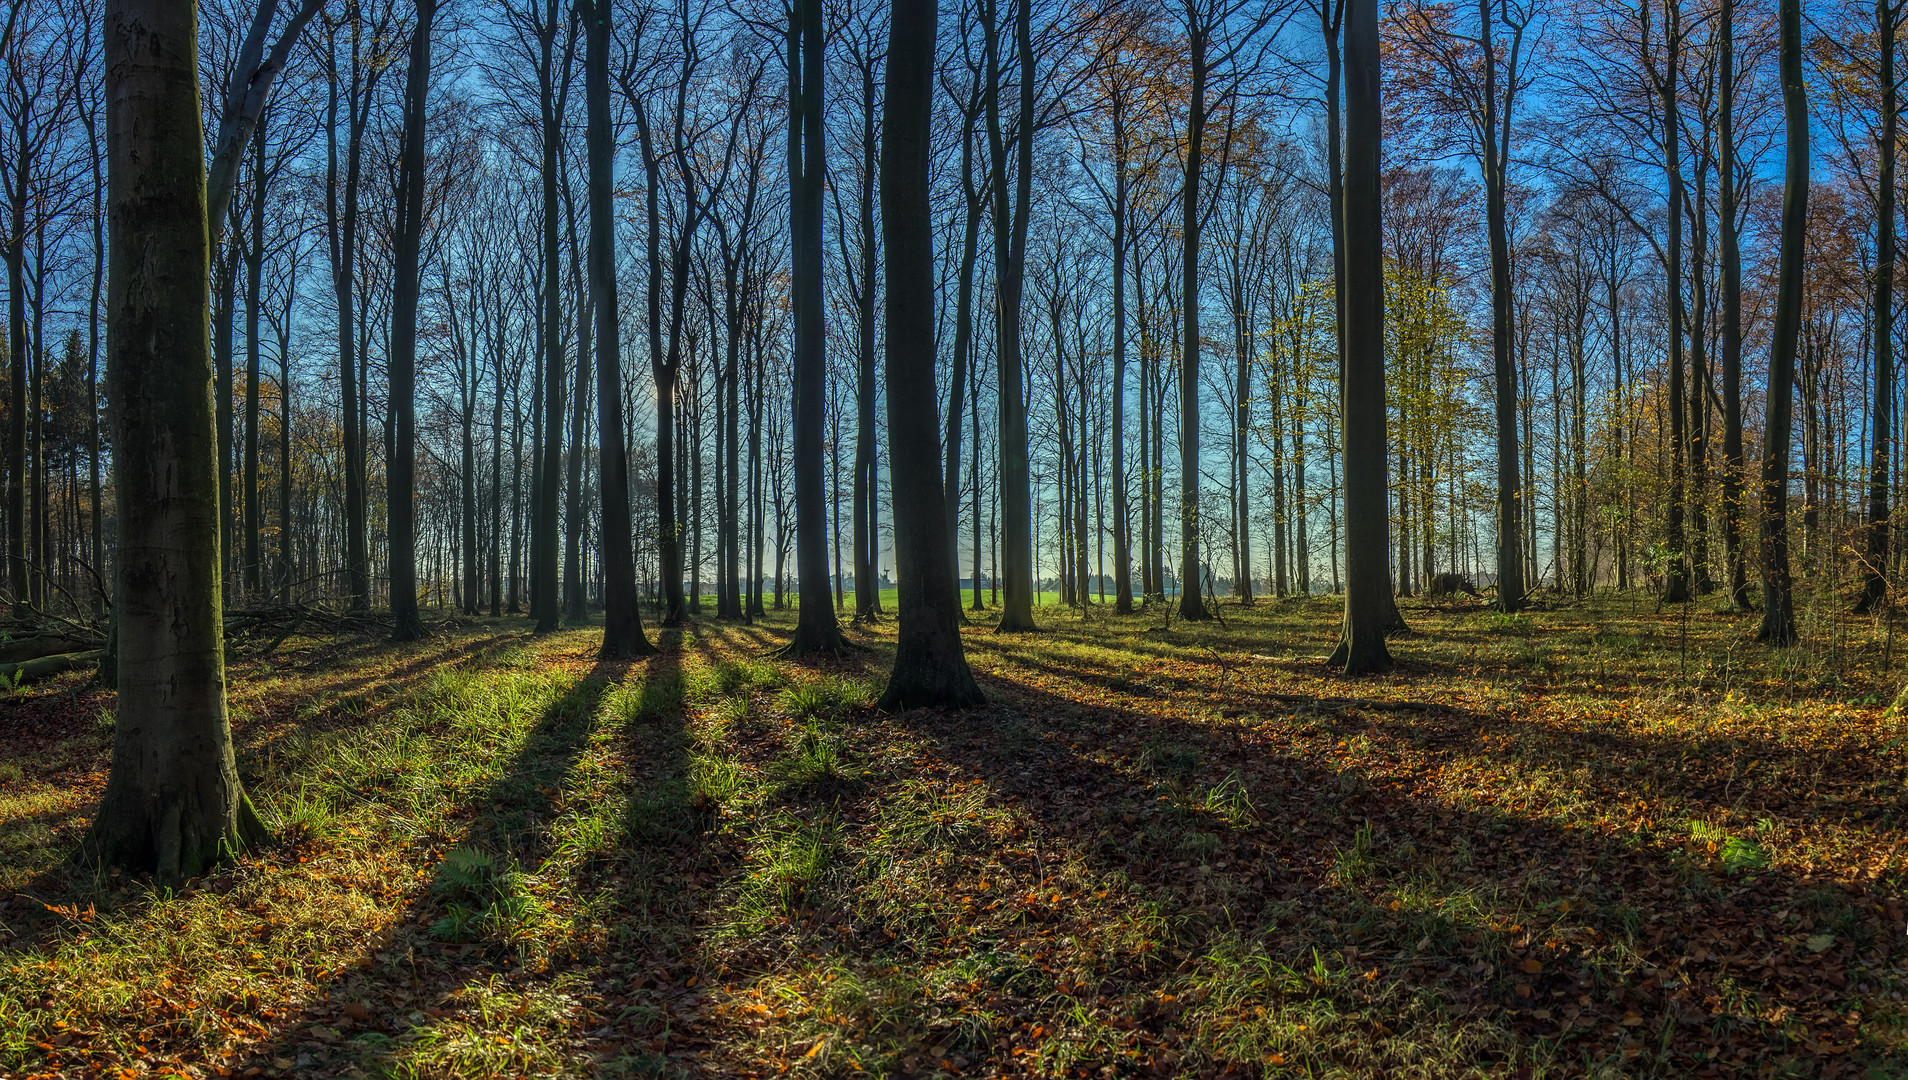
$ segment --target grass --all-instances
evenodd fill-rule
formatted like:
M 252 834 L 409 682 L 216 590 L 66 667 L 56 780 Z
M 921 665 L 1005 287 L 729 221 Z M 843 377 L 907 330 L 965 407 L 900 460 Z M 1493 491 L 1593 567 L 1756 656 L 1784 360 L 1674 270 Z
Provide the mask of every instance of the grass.
M 1751 623 L 1698 605 L 1687 620 L 1630 597 L 1604 597 L 1496 620 L 1469 606 L 1411 606 L 1396 673 L 1348 682 L 1319 667 L 1338 615 L 1324 598 L 1225 608 L 1225 626 L 1047 609 L 1041 634 L 995 637 L 982 619 L 963 638 L 993 703 L 966 715 L 874 713 L 893 621 L 851 631 L 871 651 L 817 667 L 764 660 L 790 622 L 700 623 L 662 638 L 664 655 L 629 665 L 597 664 L 590 627 L 533 639 L 511 620 L 449 626 L 420 646 L 293 638 L 265 661 L 234 657 L 231 701 L 242 773 L 281 841 L 168 895 L 133 877 L 67 867 L 110 752 L 112 697 L 67 679 L 21 690 L 0 713 L 0 1075 L 689 1076 L 1839 1076 L 1908 1076 L 1902 814 L 1908 722 L 1882 718 L 1898 687 L 1871 622 L 1845 620 L 1832 651 L 1772 655 L 1745 643 Z

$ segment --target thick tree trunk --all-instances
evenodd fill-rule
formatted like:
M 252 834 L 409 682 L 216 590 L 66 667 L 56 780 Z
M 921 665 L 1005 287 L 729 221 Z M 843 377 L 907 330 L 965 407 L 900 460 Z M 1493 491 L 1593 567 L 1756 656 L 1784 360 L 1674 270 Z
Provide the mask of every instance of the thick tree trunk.
M 1492 0 L 1480 0 L 1479 7 L 1483 60 L 1483 157 L 1491 272 L 1492 345 L 1495 396 L 1498 533 L 1496 605 L 1500 611 L 1513 612 L 1521 608 L 1526 589 L 1525 576 L 1523 482 L 1520 474 L 1518 420 L 1519 380 L 1513 341 L 1513 305 L 1506 183 L 1512 117 L 1500 114 L 1496 54 L 1492 41 Z M 1515 85 L 1506 87 L 1504 113 L 1508 113 Z
M 1345 0 L 1345 161 L 1342 229 L 1345 237 L 1342 406 L 1344 433 L 1342 441 L 1346 535 L 1346 600 L 1342 637 L 1327 663 L 1351 675 L 1388 670 L 1392 663 L 1385 638 L 1397 614 L 1391 597 L 1388 543 L 1383 254 L 1380 181 L 1382 107 L 1377 0 Z
M 413 31 L 405 87 L 405 115 L 399 163 L 397 221 L 394 250 L 392 317 L 388 363 L 393 424 L 390 460 L 387 465 L 389 560 L 394 641 L 409 641 L 424 636 L 417 596 L 415 476 L 416 461 L 415 400 L 416 346 L 423 211 L 426 124 L 431 58 L 431 33 L 437 0 L 417 0 L 417 21 Z
M 1807 102 L 1802 67 L 1800 0 L 1780 0 L 1778 7 L 1780 34 L 1779 68 L 1782 87 L 1787 144 L 1777 291 L 1768 382 L 1767 419 L 1761 475 L 1761 531 L 1763 570 L 1763 614 L 1756 640 L 1775 646 L 1793 645 L 1798 639 L 1793 612 L 1788 548 L 1787 493 L 1796 356 L 1800 331 L 1810 170 Z
M 956 708 L 980 704 L 984 700 L 966 662 L 959 632 L 961 617 L 959 592 L 947 569 L 953 564 L 938 457 L 939 418 L 936 414 L 933 224 L 929 172 L 937 0 L 892 0 L 888 75 L 883 120 L 880 175 L 885 276 L 887 394 L 894 473 L 896 571 L 898 576 L 898 635 L 894 665 L 879 707 L 891 710 L 925 707 Z
M 116 617 L 121 683 L 110 777 L 79 859 L 154 870 L 160 885 L 174 885 L 266 838 L 239 782 L 225 705 L 216 444 L 209 345 L 208 248 L 194 6 L 161 0 L 112 0 L 104 15 L 110 235 L 108 368 L 113 416 L 120 566 Z
M 601 541 L 604 579 L 605 629 L 599 655 L 607 659 L 655 653 L 641 626 L 635 571 L 626 442 L 623 427 L 619 318 L 615 261 L 613 163 L 615 150 L 610 120 L 609 69 L 612 6 L 597 0 L 579 8 L 586 23 L 585 89 L 588 184 L 588 280 L 595 321 L 599 454 L 601 461 Z

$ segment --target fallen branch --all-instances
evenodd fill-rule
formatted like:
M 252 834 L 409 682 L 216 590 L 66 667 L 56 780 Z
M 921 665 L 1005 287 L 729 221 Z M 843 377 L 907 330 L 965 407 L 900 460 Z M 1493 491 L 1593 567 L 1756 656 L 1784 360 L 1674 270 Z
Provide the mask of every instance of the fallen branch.
M 48 633 L 0 641 L 0 664 L 17 664 L 49 656 L 102 648 L 104 640 L 96 636 L 59 633 Z
M 0 664 L 0 681 L 15 686 L 52 675 L 96 664 L 103 657 L 103 650 L 86 651 L 43 656 L 16 663 Z

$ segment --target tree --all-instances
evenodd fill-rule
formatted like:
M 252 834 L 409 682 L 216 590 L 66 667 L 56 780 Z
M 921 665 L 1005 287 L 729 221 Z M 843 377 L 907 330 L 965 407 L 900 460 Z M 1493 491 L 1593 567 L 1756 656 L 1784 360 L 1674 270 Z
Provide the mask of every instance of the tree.
M 417 0 L 404 93 L 404 116 L 398 174 L 389 371 L 391 407 L 394 423 L 388 467 L 389 500 L 388 517 L 389 572 L 394 641 L 409 641 L 424 636 L 417 598 L 415 475 L 416 463 L 416 347 L 424 208 L 426 113 L 431 73 L 431 35 L 437 0 Z
M 1896 268 L 1896 210 L 1895 171 L 1898 137 L 1898 89 L 1894 61 L 1903 5 L 1885 0 L 1876 0 L 1874 11 L 1876 50 L 1874 81 L 1880 113 L 1876 152 L 1876 256 L 1871 294 L 1874 361 L 1871 406 L 1871 451 L 1863 587 L 1856 611 L 1866 613 L 1886 602 L 1890 528 L 1889 463 L 1893 433 L 1892 410 L 1894 392 L 1894 293 Z
M 1017 113 L 1014 137 L 1015 160 L 1011 170 L 1008 163 L 1009 138 L 1003 127 L 1000 99 L 1003 76 L 1000 52 L 999 0 L 981 0 L 981 22 L 985 41 L 987 96 L 985 108 L 992 184 L 995 263 L 998 449 L 997 467 L 1002 529 L 1002 555 L 999 573 L 1005 595 L 997 630 L 1003 632 L 1033 630 L 1033 577 L 1032 504 L 1028 446 L 1021 304 L 1024 291 L 1027 231 L 1031 211 L 1036 84 L 1031 25 L 1032 0 L 1016 0 L 1013 34 L 1017 65 Z
M 1345 151 L 1343 223 L 1345 242 L 1345 316 L 1342 329 L 1345 343 L 1341 392 L 1344 431 L 1342 446 L 1346 548 L 1345 614 L 1341 639 L 1327 663 L 1353 675 L 1389 670 L 1392 663 L 1385 638 L 1395 616 L 1390 583 L 1386 462 L 1383 247 L 1380 184 L 1382 107 L 1377 0 L 1345 0 Z
M 323 0 L 301 0 L 267 55 L 263 49 L 278 7 L 278 0 L 262 0 L 247 34 L 229 81 L 207 178 L 208 217 L 214 229 L 221 229 L 237 178 L 240 160 L 262 118 L 277 76 L 283 71 L 291 52 L 307 24 L 323 5 Z
M 1523 545 L 1525 486 L 1520 477 L 1518 418 L 1519 378 L 1514 347 L 1512 262 L 1508 220 L 1508 179 L 1519 94 L 1530 80 L 1523 67 L 1527 31 L 1537 19 L 1532 5 L 1514 0 L 1478 0 L 1475 36 L 1463 35 L 1450 26 L 1450 8 L 1413 5 L 1404 21 L 1412 46 L 1425 62 L 1430 77 L 1406 81 L 1408 87 L 1431 99 L 1432 114 L 1460 118 L 1485 185 L 1485 205 L 1490 257 L 1491 336 L 1495 401 L 1497 474 L 1497 608 L 1510 613 L 1521 607 L 1525 591 Z M 1509 31 L 1509 41 L 1500 46 L 1495 33 L 1499 22 Z
M 220 525 L 209 339 L 209 250 L 198 76 L 196 6 L 167 0 L 109 0 L 105 14 L 110 243 L 108 377 L 113 423 L 120 562 L 116 595 L 120 688 L 110 778 L 80 856 L 86 860 L 153 870 L 161 885 L 175 884 L 267 838 L 239 782 L 226 708 L 219 544 Z
M 541 436 L 535 477 L 529 581 L 532 617 L 538 634 L 557 630 L 560 620 L 558 528 L 564 393 L 564 364 L 561 333 L 559 215 L 561 206 L 558 185 L 562 143 L 562 120 L 570 87 L 571 42 L 567 39 L 560 65 L 555 53 L 557 36 L 564 23 L 557 0 L 546 0 L 540 11 L 532 0 L 524 18 L 536 41 L 539 109 L 541 211 L 539 232 L 541 267 L 540 339 L 543 346 L 541 381 Z
M 1779 66 L 1786 134 L 1785 177 L 1781 221 L 1779 265 L 1772 335 L 1761 481 L 1761 536 L 1763 572 L 1763 613 L 1756 640 L 1774 646 L 1790 646 L 1799 640 L 1794 619 L 1788 550 L 1787 491 L 1796 359 L 1802 316 L 1803 260 L 1808 214 L 1810 173 L 1807 92 L 1802 73 L 1800 0 L 1779 0 L 1778 15 L 1780 30 Z
M 1722 487 L 1727 590 L 1731 607 L 1741 612 L 1749 609 L 1746 561 L 1743 550 L 1743 507 L 1744 461 L 1741 389 L 1742 316 L 1741 271 L 1738 213 L 1741 182 L 1735 123 L 1736 77 L 1734 19 L 1736 0 L 1721 0 L 1718 16 L 1719 86 L 1718 130 L 1719 146 L 1719 199 L 1722 312 L 1721 336 L 1724 424 Z
M 619 319 L 614 246 L 613 166 L 614 150 L 610 123 L 609 60 L 612 8 L 608 2 L 589 2 L 579 9 L 586 22 L 585 86 L 589 224 L 589 285 L 595 320 L 599 453 L 601 464 L 601 541 L 604 578 L 605 628 L 599 655 L 607 659 L 655 653 L 642 628 L 638 606 L 629 495 L 630 487 L 623 424 Z
M 365 139 L 372 115 L 375 89 L 387 68 L 379 54 L 384 36 L 392 30 L 393 17 L 388 6 L 379 8 L 375 22 L 366 18 L 362 8 L 353 9 L 344 21 L 349 40 L 349 65 L 341 75 L 337 52 L 338 24 L 331 24 L 327 53 L 326 170 L 327 233 L 337 322 L 338 371 L 341 390 L 341 427 L 343 448 L 345 540 L 344 563 L 351 611 L 365 611 L 369 605 L 370 575 L 367 536 L 366 460 L 362 414 L 366 388 L 359 345 L 357 278 L 360 266 L 359 235 Z M 341 176 L 339 120 L 342 107 L 345 126 Z
M 1210 98 L 1213 73 L 1232 64 L 1270 16 L 1265 14 L 1238 27 L 1244 5 L 1236 0 L 1184 0 L 1183 14 L 1189 70 L 1185 142 L 1180 196 L 1183 333 L 1179 385 L 1180 405 L 1181 563 L 1180 617 L 1192 620 L 1212 617 L 1203 600 L 1200 548 L 1200 359 L 1204 341 L 1200 330 L 1201 242 L 1210 206 L 1202 201 L 1208 125 L 1215 111 L 1225 110 L 1226 126 L 1219 144 L 1217 187 L 1232 149 L 1237 122 L 1232 95 L 1236 89 L 1237 72 Z
M 794 0 L 786 39 L 788 83 L 788 170 L 790 181 L 790 232 L 793 272 L 790 288 L 794 322 L 793 471 L 794 475 L 799 618 L 794 635 L 780 654 L 798 658 L 818 652 L 840 654 L 848 649 L 829 598 L 828 543 L 824 458 L 826 360 L 823 315 L 823 190 L 826 169 L 823 117 L 823 25 L 821 0 Z
M 924 707 L 957 708 L 978 705 L 984 700 L 965 659 L 959 631 L 961 612 L 957 585 L 947 571 L 953 563 L 939 459 L 939 417 L 936 405 L 933 230 L 929 173 L 937 0 L 891 0 L 888 79 L 883 109 L 880 165 L 881 227 L 884 252 L 887 396 L 894 477 L 896 566 L 898 590 L 898 638 L 893 668 L 879 707 L 890 710 Z

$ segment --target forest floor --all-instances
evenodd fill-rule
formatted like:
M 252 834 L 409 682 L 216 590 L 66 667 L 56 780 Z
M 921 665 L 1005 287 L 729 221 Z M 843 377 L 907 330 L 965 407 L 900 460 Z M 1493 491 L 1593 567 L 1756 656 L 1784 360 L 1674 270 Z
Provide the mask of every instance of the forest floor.
M 67 865 L 105 778 L 114 699 L 72 675 L 0 699 L 0 1076 L 846 1076 L 1908 1076 L 1908 955 L 1904 909 L 1908 721 L 1886 717 L 1908 641 L 1892 652 L 1871 619 L 1810 619 L 1811 647 L 1774 653 L 1748 643 L 1754 618 L 1624 596 L 1500 617 L 1472 603 L 1402 606 L 1414 632 L 1393 640 L 1396 673 L 1348 681 L 1321 667 L 1339 612 L 1328 598 L 1224 607 L 1224 625 L 1043 609 L 1043 632 L 999 638 L 977 624 L 964 639 L 993 704 L 962 715 L 873 712 L 894 624 L 852 634 L 871 648 L 839 663 L 803 666 L 764 659 L 790 626 L 783 617 L 662 633 L 663 655 L 628 665 L 597 663 L 591 627 L 533 639 L 518 619 L 440 624 L 427 642 L 401 647 L 363 638 L 234 644 L 231 696 L 241 773 L 281 841 L 174 893 Z

